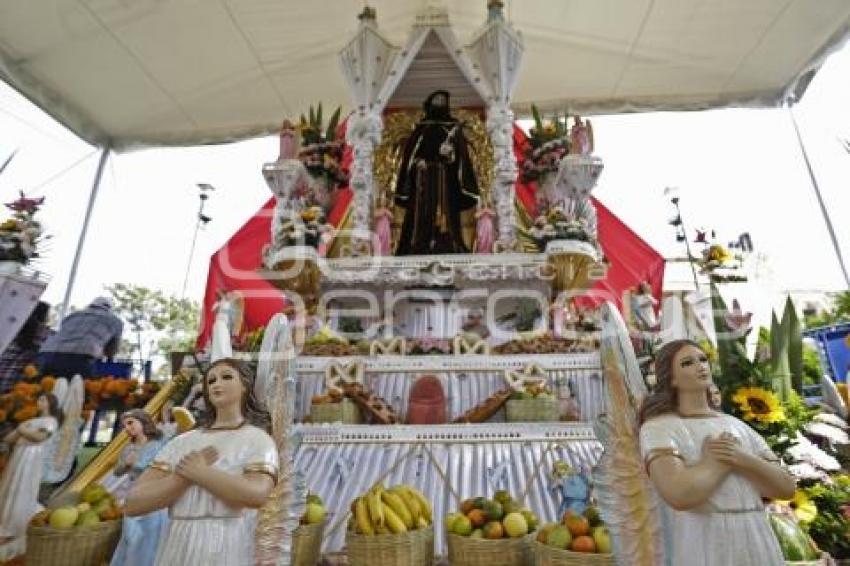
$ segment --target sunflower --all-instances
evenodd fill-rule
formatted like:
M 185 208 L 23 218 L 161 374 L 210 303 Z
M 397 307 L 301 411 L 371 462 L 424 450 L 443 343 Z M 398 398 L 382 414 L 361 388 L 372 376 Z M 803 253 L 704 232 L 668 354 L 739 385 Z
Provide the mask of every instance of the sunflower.
M 742 412 L 744 420 L 751 421 L 755 421 L 767 424 L 781 422 L 785 420 L 785 413 L 777 397 L 771 392 L 765 389 L 758 387 L 742 387 L 736 391 L 732 398 Z
M 792 509 L 797 520 L 802 523 L 809 523 L 817 517 L 818 511 L 816 505 L 803 490 L 797 489 L 791 500 L 774 500 L 777 504 L 789 507 Z

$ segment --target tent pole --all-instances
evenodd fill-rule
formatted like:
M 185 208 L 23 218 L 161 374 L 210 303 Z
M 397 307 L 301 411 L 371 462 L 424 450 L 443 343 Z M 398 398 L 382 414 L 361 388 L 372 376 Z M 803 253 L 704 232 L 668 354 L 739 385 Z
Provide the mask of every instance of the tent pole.
M 107 145 L 103 147 L 96 171 L 83 224 L 79 238 L 66 289 L 59 315 L 59 324 L 60 327 L 67 311 L 75 280 L 82 251 L 85 241 L 90 220 L 94 204 L 96 200 L 106 162 L 110 151 L 110 146 Z
M 802 155 L 816 196 L 827 228 L 844 278 L 845 284 L 850 290 L 850 277 L 839 245 L 837 240 L 831 219 L 822 197 L 820 189 L 805 147 L 791 104 L 789 104 L 788 109 Z

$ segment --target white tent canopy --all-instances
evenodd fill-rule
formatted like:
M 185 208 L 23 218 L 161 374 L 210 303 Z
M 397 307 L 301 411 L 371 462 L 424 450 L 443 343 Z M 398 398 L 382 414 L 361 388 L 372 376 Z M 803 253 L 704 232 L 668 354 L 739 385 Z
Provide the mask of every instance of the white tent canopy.
M 88 142 L 121 150 L 141 146 L 221 143 L 275 131 L 282 118 L 299 114 L 310 104 L 322 100 L 326 106 L 351 106 L 336 55 L 356 31 L 362 1 L 322 0 L 11 0 L 0 3 L 0 77 Z M 513 106 L 522 113 L 534 102 L 543 108 L 590 113 L 711 108 L 727 106 L 773 106 L 801 95 L 825 54 L 846 38 L 850 27 L 850 2 L 841 0 L 508 0 L 505 13 L 522 35 L 527 49 Z M 404 45 L 416 14 L 431 0 L 372 0 L 381 32 L 398 46 Z M 485 0 L 446 1 L 451 24 L 461 42 L 467 42 L 486 19 Z

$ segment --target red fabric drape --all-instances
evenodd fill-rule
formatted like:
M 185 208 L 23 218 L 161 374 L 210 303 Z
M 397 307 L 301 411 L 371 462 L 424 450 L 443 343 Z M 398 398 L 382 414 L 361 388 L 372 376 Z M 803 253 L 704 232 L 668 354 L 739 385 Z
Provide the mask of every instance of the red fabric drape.
M 261 250 L 270 240 L 270 223 L 275 202 L 272 197 L 221 249 L 212 256 L 203 304 L 202 327 L 197 343 L 200 348 L 206 345 L 210 337 L 214 318 L 212 310 L 220 291 L 240 290 L 245 298 L 244 322 L 243 330 L 250 330 L 266 324 L 274 314 L 280 312 L 283 306 L 282 294 L 255 273 L 261 262 Z M 641 282 L 649 281 L 655 297 L 660 303 L 664 270 L 664 259 L 600 202 L 593 198 L 597 211 L 600 244 L 610 264 L 606 277 L 595 284 L 583 300 L 588 304 L 597 304 L 605 300 L 611 300 L 621 307 L 624 292 L 635 287 Z M 518 180 L 516 184 L 516 197 L 531 216 L 535 216 L 535 183 L 525 184 Z M 352 198 L 352 191 L 347 187 L 339 190 L 339 195 L 328 221 L 336 226 L 340 222 Z M 519 127 L 514 126 L 514 148 L 520 167 L 529 142 L 527 136 Z M 343 159 L 343 166 L 348 168 L 352 159 L 352 151 L 347 146 Z M 345 123 L 340 126 L 339 135 L 344 136 Z

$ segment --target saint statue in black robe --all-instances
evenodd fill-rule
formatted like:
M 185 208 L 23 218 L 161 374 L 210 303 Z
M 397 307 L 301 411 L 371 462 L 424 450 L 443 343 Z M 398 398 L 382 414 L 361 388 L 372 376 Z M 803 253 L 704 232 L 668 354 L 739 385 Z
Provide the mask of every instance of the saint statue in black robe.
M 450 114 L 448 91 L 438 90 L 429 95 L 423 105 L 425 116 L 416 126 L 405 145 L 395 192 L 395 203 L 406 210 L 395 255 L 409 255 L 455 253 L 469 253 L 462 236 L 461 223 L 461 212 L 476 206 L 478 199 L 478 186 L 462 128 L 462 124 Z

